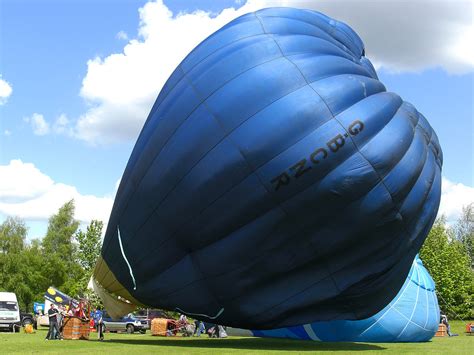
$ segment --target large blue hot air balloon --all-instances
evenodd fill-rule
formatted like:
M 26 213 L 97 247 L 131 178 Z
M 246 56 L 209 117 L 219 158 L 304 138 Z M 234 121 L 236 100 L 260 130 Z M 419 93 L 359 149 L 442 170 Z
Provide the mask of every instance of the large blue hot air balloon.
M 394 93 L 387 92 L 364 53 L 363 42 L 349 26 L 314 11 L 286 8 L 270 8 L 241 16 L 208 37 L 181 62 L 163 87 L 140 134 L 121 181 L 94 276 L 97 286 L 106 293 L 122 297 L 132 303 L 179 311 L 202 320 L 249 329 L 266 329 L 305 324 L 320 320 L 353 320 L 367 318 L 381 310 L 393 299 L 404 283 L 412 262 L 435 219 L 440 199 L 440 178 L 442 155 L 436 135 L 422 114 Z
M 438 330 L 439 318 L 440 314 L 433 280 L 417 255 L 414 260 L 407 279 L 396 296 L 384 309 L 373 316 L 363 320 L 353 321 L 346 321 L 342 320 L 323 322 L 319 322 L 286 328 L 250 332 L 253 336 L 263 337 L 290 338 L 304 340 L 329 341 L 385 342 L 418 342 L 430 340 Z M 241 330 L 228 328 L 228 334 L 245 335 L 249 333 Z

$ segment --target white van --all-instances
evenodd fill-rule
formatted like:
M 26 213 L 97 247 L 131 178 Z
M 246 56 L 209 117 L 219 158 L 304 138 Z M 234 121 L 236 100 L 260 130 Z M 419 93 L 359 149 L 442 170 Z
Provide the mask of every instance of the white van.
M 7 329 L 14 332 L 20 327 L 20 314 L 16 294 L 11 292 L 0 292 L 0 330 Z

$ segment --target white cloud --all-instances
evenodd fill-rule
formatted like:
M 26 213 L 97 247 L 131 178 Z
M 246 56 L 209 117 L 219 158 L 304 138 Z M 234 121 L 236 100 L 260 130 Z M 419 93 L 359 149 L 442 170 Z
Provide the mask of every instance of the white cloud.
M 42 172 L 31 163 L 25 163 L 20 160 L 13 160 L 7 165 L 0 165 L 0 214 L 19 217 L 28 220 L 42 220 L 46 221 L 51 215 L 55 214 L 62 205 L 69 200 L 74 199 L 76 208 L 75 218 L 83 222 L 89 222 L 93 219 L 98 219 L 107 223 L 113 202 L 113 197 L 99 197 L 92 195 L 83 195 L 73 186 L 60 183 L 54 181 L 48 176 Z
M 126 32 L 124 31 L 119 31 L 116 36 L 117 39 L 122 40 L 128 40 L 128 36 Z
M 4 131 L 4 135 L 7 136 L 11 136 L 12 132 L 10 130 L 6 129 Z
M 441 201 L 438 216 L 444 215 L 449 223 L 455 222 L 462 214 L 462 208 L 474 202 L 474 187 L 467 186 L 461 183 L 455 183 L 448 180 L 447 178 L 443 177 L 442 182 L 442 190 Z
M 12 88 L 11 84 L 6 81 L 2 79 L 2 75 L 0 75 L 0 105 L 2 105 L 6 103 L 9 97 L 12 93 Z
M 130 40 L 122 52 L 110 55 L 104 58 L 95 58 L 88 61 L 88 71 L 82 82 L 81 94 L 92 107 L 80 117 L 75 127 L 76 136 L 90 143 L 99 144 L 125 140 L 132 140 L 136 138 L 161 88 L 173 70 L 179 63 L 199 42 L 225 24 L 245 12 L 242 10 L 226 9 L 216 17 L 211 17 L 210 13 L 199 11 L 189 14 L 184 13 L 174 16 L 161 1 L 147 3 L 140 11 L 139 39 Z
M 71 135 L 72 133 L 72 129 L 70 126 L 70 121 L 66 115 L 64 114 L 60 114 L 62 115 L 58 116 L 54 123 L 52 128 L 53 128 L 54 133 L 58 134 L 62 134 Z
M 33 134 L 41 136 L 48 134 L 50 131 L 49 123 L 45 121 L 43 114 L 33 113 L 32 117 L 28 117 L 24 118 L 25 122 L 30 123 L 33 130 Z
M 474 44 L 473 46 L 474 38 L 474 25 L 471 24 L 470 26 L 466 25 L 459 25 L 458 30 L 459 36 L 454 41 L 449 53 L 456 59 L 464 63 L 468 67 L 472 68 L 474 65 Z
M 367 56 L 378 65 L 395 72 L 406 71 L 417 71 L 440 66 L 449 72 L 460 73 L 474 70 L 474 56 L 472 50 L 474 41 L 473 0 L 403 0 L 399 1 L 387 0 L 325 0 L 307 1 L 303 0 L 289 1 L 276 1 L 268 0 L 263 2 L 267 5 L 285 5 L 299 7 L 310 8 L 324 13 L 348 24 L 359 34 L 365 43 Z
M 74 136 L 74 129 L 68 117 L 64 114 L 59 115 L 56 119 L 51 125 L 42 114 L 37 113 L 33 113 L 30 117 L 25 117 L 24 121 L 30 124 L 34 134 L 39 136 L 43 136 L 52 133 L 70 136 Z
M 173 14 L 161 0 L 146 3 L 139 11 L 140 21 L 138 32 L 140 37 L 128 41 L 121 53 L 115 53 L 103 58 L 98 57 L 87 61 L 88 71 L 82 82 L 81 95 L 90 105 L 90 109 L 78 118 L 74 131 L 75 136 L 90 143 L 98 144 L 135 139 L 147 116 L 161 88 L 173 70 L 190 51 L 205 38 L 228 22 L 245 13 L 272 6 L 289 6 L 314 9 L 347 23 L 357 31 L 365 42 L 368 56 L 377 65 L 392 71 L 415 71 L 435 67 L 441 67 L 450 72 L 463 72 L 472 70 L 474 65 L 473 47 L 474 33 L 471 15 L 473 0 L 455 1 L 404 0 L 397 2 L 390 0 L 313 0 L 309 1 L 299 0 L 250 0 L 239 9 L 227 8 L 217 15 L 201 11 Z
M 9 165 L 0 165 L 0 201 L 3 202 L 7 201 L 18 202 L 34 199 L 43 194 L 54 184 L 52 179 L 41 173 L 35 168 L 33 164 L 28 163 L 24 163 L 20 160 L 12 160 Z

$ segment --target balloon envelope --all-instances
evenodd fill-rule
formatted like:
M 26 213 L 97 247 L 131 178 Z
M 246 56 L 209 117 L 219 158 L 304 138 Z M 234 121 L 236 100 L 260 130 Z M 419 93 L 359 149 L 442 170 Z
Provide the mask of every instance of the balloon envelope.
M 95 271 L 95 280 L 108 292 L 119 295 L 133 303 L 179 311 L 199 319 L 250 329 L 265 329 L 304 324 L 319 320 L 364 319 L 378 312 L 392 300 L 405 280 L 413 260 L 434 221 L 439 204 L 442 155 L 436 135 L 422 114 L 394 93 L 387 92 L 364 53 L 363 42 L 349 26 L 314 11 L 285 8 L 269 8 L 239 17 L 208 37 L 187 56 L 164 85 L 141 132 L 122 178 L 108 225 L 100 258 Z

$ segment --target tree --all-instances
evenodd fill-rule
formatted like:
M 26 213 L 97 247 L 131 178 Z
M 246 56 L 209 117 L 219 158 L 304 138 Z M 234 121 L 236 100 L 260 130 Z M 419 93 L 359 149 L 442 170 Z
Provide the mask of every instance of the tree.
M 78 244 L 77 257 L 78 263 L 83 267 L 83 277 L 81 281 L 82 295 L 89 299 L 93 307 L 103 307 L 101 300 L 95 293 L 87 288 L 90 277 L 91 277 L 97 261 L 100 255 L 101 247 L 101 239 L 103 226 L 103 222 L 95 220 L 92 220 L 90 224 L 87 226 L 86 233 L 81 230 L 76 233 L 75 238 Z
M 471 269 L 474 269 L 474 206 L 474 202 L 466 206 L 463 206 L 462 215 L 459 219 L 454 227 L 454 232 L 456 239 L 462 243 L 466 249 L 470 258 Z
M 473 275 L 470 266 L 470 260 L 464 245 L 454 237 L 446 227 L 444 219 L 439 219 L 435 223 L 423 245 L 420 252 L 420 256 L 435 282 L 437 291 L 440 308 L 451 317 L 456 318 L 458 316 L 468 318 L 473 317 L 472 308 L 474 303 L 473 294 Z
M 48 225 L 47 233 L 42 242 L 43 250 L 48 254 L 58 254 L 65 258 L 71 260 L 74 255 L 75 248 L 72 242 L 79 225 L 78 221 L 74 219 L 75 207 L 74 200 L 70 200 L 59 209 L 58 213 L 50 217 Z
M 41 255 L 40 243 L 37 241 L 33 241 L 29 244 L 26 243 L 27 228 L 24 221 L 18 218 L 14 218 L 8 217 L 6 221 L 0 226 L 0 291 L 14 292 L 17 296 L 21 310 L 30 310 L 34 299 L 42 298 L 47 282 L 43 274 L 43 259 Z
M 91 273 L 95 265 L 100 254 L 101 246 L 101 238 L 103 226 L 103 221 L 92 220 L 90 224 L 88 225 L 85 234 L 81 229 L 76 233 L 75 238 L 78 243 L 78 260 L 79 262 L 86 272 Z
M 100 252 L 103 223 L 99 221 L 92 221 L 85 232 L 78 230 L 79 222 L 74 219 L 75 206 L 73 199 L 63 205 L 49 220 L 47 233 L 43 240 L 33 240 L 29 243 L 26 242 L 27 229 L 24 221 L 17 218 L 9 218 L 0 225 L 0 291 L 15 292 L 22 310 L 30 310 L 34 301 L 43 299 L 45 292 L 49 286 L 54 286 L 73 297 L 84 296 L 92 297 L 92 293 L 87 290 L 87 284 L 91 275 Z M 95 296 L 95 303 L 99 302 Z
M 25 293 L 22 299 L 22 309 L 29 311 L 32 310 L 33 301 L 43 300 L 46 289 L 50 286 L 48 275 L 44 271 L 45 260 L 41 252 L 41 241 L 36 239 L 30 242 L 22 253 L 22 257 L 21 262 L 24 266 L 23 276 L 23 283 L 28 286 L 29 293 Z
M 18 218 L 8 217 L 0 226 L 0 253 L 6 254 L 7 253 L 18 253 L 23 250 L 28 229 L 27 228 L 25 222 Z
M 42 246 L 43 256 L 45 260 L 44 266 L 44 272 L 51 285 L 60 288 L 64 292 L 74 297 L 80 292 L 83 273 L 82 269 L 75 259 L 77 246 L 73 243 L 75 234 L 80 223 L 74 219 L 74 215 L 75 209 L 74 200 L 70 200 L 59 209 L 57 214 L 50 217 L 48 225 L 47 233 L 42 242 Z
M 0 226 L 0 290 L 3 291 L 16 292 L 20 302 L 29 297 L 28 293 L 29 291 L 28 287 L 26 286 L 22 277 L 25 266 L 22 262 L 22 251 L 24 250 L 27 231 L 27 228 L 24 222 L 18 218 L 8 217 Z

